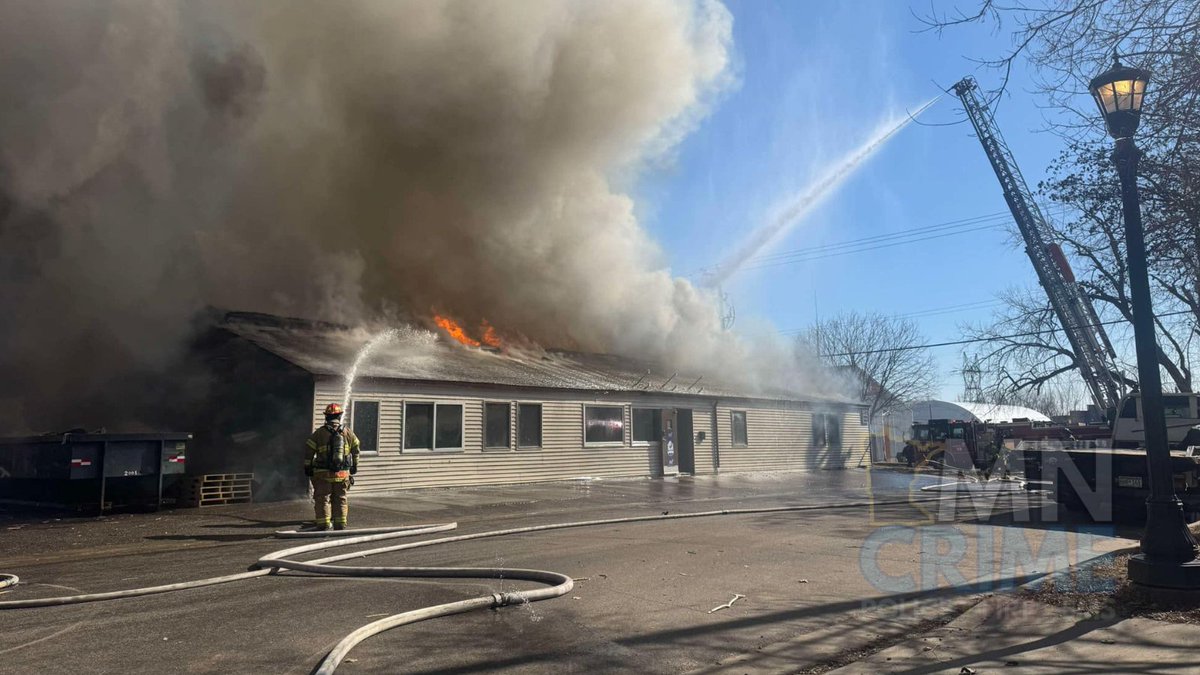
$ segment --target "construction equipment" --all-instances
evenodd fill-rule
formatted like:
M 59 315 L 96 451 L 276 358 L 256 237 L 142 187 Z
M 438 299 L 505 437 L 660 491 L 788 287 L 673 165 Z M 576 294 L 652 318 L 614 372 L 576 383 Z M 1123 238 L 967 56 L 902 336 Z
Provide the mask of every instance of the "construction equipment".
M 949 468 L 961 471 L 970 471 L 977 467 L 985 469 L 990 467 L 977 443 L 976 424 L 968 421 L 941 419 L 932 419 L 924 422 L 916 422 L 912 425 L 911 433 L 901 454 L 901 459 L 912 466 L 931 464 L 942 469 Z
M 960 99 L 999 181 L 1006 201 L 1025 243 L 1025 250 L 1047 295 L 1072 348 L 1077 366 L 1095 404 L 1102 410 L 1115 412 L 1123 392 L 1125 379 L 1116 364 L 1115 351 L 1097 316 L 1092 304 L 1079 287 L 1058 244 L 1052 241 L 1053 234 L 1016 164 L 989 111 L 980 99 L 977 85 L 973 78 L 967 76 L 952 88 Z
M 1004 474 L 1017 467 L 1009 465 L 1008 455 L 1024 440 L 1052 441 L 1109 440 L 1111 431 L 1108 426 L 1074 426 L 1017 419 L 1010 422 L 986 422 L 966 420 L 932 419 L 924 422 L 914 422 L 901 459 L 913 466 L 930 465 L 936 470 L 977 471 L 987 475 L 997 472 Z

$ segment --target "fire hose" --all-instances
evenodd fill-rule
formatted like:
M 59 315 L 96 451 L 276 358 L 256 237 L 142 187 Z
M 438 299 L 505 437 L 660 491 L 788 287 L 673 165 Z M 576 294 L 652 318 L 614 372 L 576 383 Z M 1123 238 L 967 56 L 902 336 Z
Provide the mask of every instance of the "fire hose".
M 386 553 L 478 539 L 553 530 L 630 523 L 705 517 L 901 505 L 957 499 L 961 494 L 939 497 L 884 501 L 865 501 L 830 504 L 730 509 L 699 512 L 626 517 L 550 524 L 487 531 L 392 545 L 331 556 L 305 562 L 293 560 L 293 556 L 334 548 L 435 533 L 457 528 L 457 523 L 406 526 L 338 531 L 279 531 L 274 536 L 281 538 L 324 538 L 329 540 L 285 549 L 263 555 L 245 572 L 178 583 L 108 592 L 46 598 L 0 601 L 0 610 L 57 606 L 143 596 L 229 583 L 273 574 L 285 570 L 346 577 L 388 577 L 503 579 L 542 583 L 549 587 L 523 591 L 500 592 L 465 600 L 424 607 L 393 615 L 368 624 L 347 635 L 327 654 L 315 672 L 319 675 L 331 675 L 350 651 L 365 639 L 393 628 L 430 619 L 481 609 L 525 604 L 564 595 L 572 590 L 574 582 L 571 577 L 557 572 L 531 569 L 451 567 L 360 567 L 338 566 L 331 563 Z M 0 588 L 17 584 L 19 578 L 10 574 L 0 574 Z

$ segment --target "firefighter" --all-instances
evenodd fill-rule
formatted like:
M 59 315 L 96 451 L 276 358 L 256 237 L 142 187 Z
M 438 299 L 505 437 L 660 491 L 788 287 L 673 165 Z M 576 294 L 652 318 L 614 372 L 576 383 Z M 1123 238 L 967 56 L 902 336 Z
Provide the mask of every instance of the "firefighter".
M 325 424 L 314 431 L 308 439 L 303 471 L 312 481 L 315 517 L 312 529 L 327 530 L 331 524 L 336 531 L 346 529 L 348 516 L 348 491 L 353 482 L 352 476 L 356 474 L 361 442 L 350 429 L 342 425 L 343 407 L 336 403 L 330 403 L 324 410 Z

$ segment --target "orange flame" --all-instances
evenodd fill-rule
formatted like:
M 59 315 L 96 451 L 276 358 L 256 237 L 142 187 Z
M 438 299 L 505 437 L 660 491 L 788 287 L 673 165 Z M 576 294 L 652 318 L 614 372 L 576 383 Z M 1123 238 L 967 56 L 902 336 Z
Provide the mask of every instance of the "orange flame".
M 462 344 L 473 347 L 479 347 L 481 343 L 467 335 L 463 329 L 454 321 L 450 318 L 435 314 L 434 317 L 434 322 L 451 337 Z
M 483 319 L 482 326 L 483 331 L 481 340 L 485 344 L 494 348 L 500 348 L 503 343 L 493 326 L 487 321 Z

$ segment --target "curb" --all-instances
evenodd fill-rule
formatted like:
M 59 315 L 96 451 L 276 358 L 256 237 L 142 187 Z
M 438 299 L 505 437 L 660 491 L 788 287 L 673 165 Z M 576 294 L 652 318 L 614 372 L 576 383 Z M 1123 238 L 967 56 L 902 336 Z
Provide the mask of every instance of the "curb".
M 1140 549 L 1140 545 L 1134 545 L 1104 553 L 1081 563 L 1069 565 L 1064 569 L 1047 573 L 1035 579 L 1026 582 L 1012 588 L 1011 591 L 1038 590 L 1040 586 L 1048 581 L 1056 580 L 1068 577 L 1074 573 L 1087 570 L 1098 565 L 1109 562 L 1119 556 L 1128 554 L 1137 553 Z

